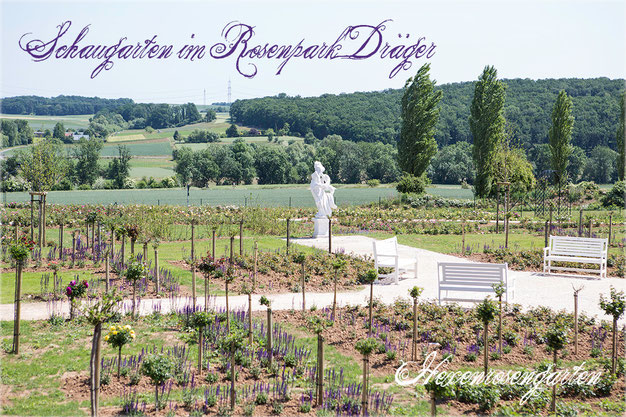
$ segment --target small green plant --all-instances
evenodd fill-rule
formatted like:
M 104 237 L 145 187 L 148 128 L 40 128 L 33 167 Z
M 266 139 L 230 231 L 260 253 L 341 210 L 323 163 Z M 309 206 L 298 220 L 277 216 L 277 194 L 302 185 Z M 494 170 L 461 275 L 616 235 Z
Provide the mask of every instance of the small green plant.
M 129 380 L 130 385 L 136 385 L 140 382 L 141 376 L 141 374 L 135 372 L 130 375 L 130 382 Z
M 60 326 L 64 323 L 64 319 L 63 316 L 56 314 L 51 314 L 51 315 L 48 320 L 48 323 L 52 326 Z
M 454 395 L 454 391 L 452 387 L 448 385 L 440 385 L 435 382 L 435 378 L 431 378 L 424 386 L 425 390 L 429 393 L 431 397 L 430 401 L 431 407 L 431 415 L 434 416 L 436 415 L 436 400 L 452 396 Z
M 264 392 L 261 392 L 257 394 L 257 395 L 254 402 L 257 405 L 263 405 L 267 404 L 268 400 L 268 394 Z
M 218 375 L 214 373 L 207 373 L 205 377 L 205 381 L 210 384 L 213 384 L 217 382 L 218 380 Z
M 288 353 L 284 358 L 284 362 L 286 367 L 292 368 L 296 366 L 297 364 L 297 360 L 294 354 L 292 353 Z
M 231 415 L 231 410 L 229 407 L 225 406 L 221 406 L 218 408 L 217 415 L 219 417 L 230 417 Z
M 617 379 L 614 375 L 610 374 L 603 374 L 599 380 L 595 385 L 593 389 L 596 395 L 597 396 L 601 397 L 610 395 L 614 385 Z
M 273 401 L 272 404 L 272 414 L 277 415 L 281 415 L 283 412 L 284 408 L 284 404 L 279 401 Z
M 255 404 L 253 403 L 248 403 L 243 406 L 243 415 L 249 417 L 253 415 L 254 413 L 255 408 Z
M 100 384 L 103 385 L 109 385 L 110 381 L 110 374 L 108 373 L 103 373 L 102 375 L 101 373 Z
M 255 366 L 250 369 L 251 376 L 256 380 L 258 380 L 261 374 L 261 369 L 257 366 Z
M 172 374 L 174 365 L 170 358 L 162 354 L 151 354 L 144 358 L 141 365 L 141 370 L 142 374 L 150 378 L 155 387 L 155 408 L 159 410 L 158 387 L 173 376 Z
M 215 394 L 213 393 L 208 393 L 205 399 L 205 403 L 207 407 L 212 407 L 216 405 L 217 403 L 217 398 Z

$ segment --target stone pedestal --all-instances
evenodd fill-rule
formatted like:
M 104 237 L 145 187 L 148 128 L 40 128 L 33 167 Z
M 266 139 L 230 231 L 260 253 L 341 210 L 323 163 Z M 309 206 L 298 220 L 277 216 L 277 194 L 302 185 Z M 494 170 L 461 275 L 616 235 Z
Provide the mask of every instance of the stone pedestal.
M 326 216 L 320 217 L 316 216 L 313 220 L 314 224 L 314 229 L 313 238 L 317 238 L 328 237 L 329 233 L 329 221 Z

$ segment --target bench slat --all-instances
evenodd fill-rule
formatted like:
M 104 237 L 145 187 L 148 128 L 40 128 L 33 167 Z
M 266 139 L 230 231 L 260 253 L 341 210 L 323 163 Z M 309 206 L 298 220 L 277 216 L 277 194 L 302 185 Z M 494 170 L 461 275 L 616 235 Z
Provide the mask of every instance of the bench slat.
M 460 298 L 456 297 L 442 296 L 442 292 L 473 292 L 479 294 L 490 293 L 494 293 L 493 284 L 500 283 L 507 285 L 506 278 L 507 268 L 506 264 L 463 263 L 454 263 L 442 262 L 437 264 L 440 269 L 438 285 L 439 289 L 439 297 L 440 301 L 472 301 L 477 302 L 481 299 Z

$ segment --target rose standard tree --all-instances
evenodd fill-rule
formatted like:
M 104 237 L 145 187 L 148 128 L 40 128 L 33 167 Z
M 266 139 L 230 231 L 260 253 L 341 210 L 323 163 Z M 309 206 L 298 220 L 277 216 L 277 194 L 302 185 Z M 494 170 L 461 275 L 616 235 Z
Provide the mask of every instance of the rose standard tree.
M 158 398 L 159 387 L 173 376 L 174 364 L 170 358 L 163 354 L 152 354 L 143 359 L 141 366 L 141 373 L 151 379 L 151 381 L 155 387 L 155 410 L 162 408 Z
M 9 247 L 9 252 L 16 265 L 14 316 L 14 331 L 12 352 L 19 355 L 20 336 L 21 302 L 21 294 L 22 272 L 23 268 L 34 245 L 34 241 L 31 241 L 27 236 L 23 236 L 18 240 L 16 236 L 16 242 Z
M 556 372 L 558 351 L 563 349 L 567 344 L 569 342 L 568 331 L 562 323 L 556 323 L 547 330 L 545 337 L 546 339 L 546 345 L 553 351 L 553 360 L 554 370 Z M 551 412 L 556 413 L 556 384 L 554 384 L 552 391 Z
M 611 370 L 611 374 L 615 375 L 616 371 L 617 351 L 617 336 L 618 338 L 617 323 L 626 310 L 626 300 L 623 291 L 618 291 L 613 287 L 610 288 L 610 298 L 606 299 L 601 294 L 600 301 L 600 306 L 605 313 L 613 317 L 612 336 L 612 347 Z
M 123 326 L 118 325 L 116 326 L 110 326 L 108 334 L 104 336 L 104 341 L 113 347 L 118 349 L 117 374 L 117 378 L 120 379 L 121 369 L 121 354 L 123 346 L 130 343 L 134 340 L 136 336 L 134 331 L 129 324 L 122 327 Z
M 488 333 L 489 323 L 493 321 L 498 311 L 497 307 L 494 301 L 487 297 L 478 305 L 476 309 L 476 314 L 481 322 L 483 323 L 484 329 L 483 333 L 484 337 L 483 339 L 484 361 L 484 373 L 486 377 L 488 370 L 488 353 L 489 349 L 488 344 Z
M 191 319 L 191 323 L 192 327 L 197 328 L 198 332 L 198 375 L 202 375 L 203 361 L 203 346 L 204 342 L 203 337 L 203 332 L 207 325 L 209 325 L 214 319 L 214 315 L 206 311 L 200 311 L 193 314 Z
M 66 294 L 70 302 L 70 320 L 74 320 L 76 312 L 75 301 L 84 296 L 89 286 L 88 282 L 85 279 L 81 282 L 77 282 L 76 280 L 72 280 L 66 289 Z
M 94 417 L 98 415 L 100 380 L 100 359 L 102 331 L 102 324 L 110 320 L 117 314 L 121 297 L 113 293 L 105 293 L 102 298 L 91 305 L 83 306 L 76 305 L 75 307 L 81 311 L 87 322 L 94 326 L 94 331 L 92 341 L 92 346 L 90 360 L 91 416 Z M 75 298 L 72 302 L 78 304 Z
M 129 260 L 128 266 L 124 273 L 125 277 L 132 283 L 132 314 L 134 318 L 136 315 L 136 292 L 137 282 L 141 279 L 147 277 L 147 269 L 146 265 L 142 262 L 138 260 L 132 255 L 130 255 Z
M 358 341 L 355 346 L 356 350 L 363 355 L 363 379 L 362 388 L 363 386 L 361 404 L 363 417 L 368 415 L 368 404 L 369 390 L 368 386 L 369 382 L 369 358 L 370 356 L 378 346 L 378 342 L 375 338 L 369 337 L 369 338 Z

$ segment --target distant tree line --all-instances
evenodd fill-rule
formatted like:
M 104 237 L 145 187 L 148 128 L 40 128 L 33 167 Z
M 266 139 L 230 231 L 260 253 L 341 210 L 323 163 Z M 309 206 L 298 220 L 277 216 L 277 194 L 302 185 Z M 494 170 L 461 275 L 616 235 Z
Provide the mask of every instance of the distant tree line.
M 70 148 L 65 148 L 60 140 L 50 136 L 37 141 L 33 146 L 18 150 L 15 154 L 0 161 L 0 188 L 5 192 L 32 190 L 40 191 L 82 189 L 112 189 L 133 188 L 134 185 L 130 178 L 130 161 L 132 157 L 129 148 L 123 145 L 118 146 L 118 156 L 109 160 L 108 164 L 102 165 L 100 155 L 103 145 L 102 141 L 96 138 L 82 139 L 74 146 Z
M 103 110 L 97 113 L 91 118 L 88 133 L 93 136 L 101 138 L 105 138 L 113 132 L 126 129 L 143 129 L 149 127 L 155 129 L 159 129 L 182 126 L 203 121 L 211 121 L 215 119 L 215 111 L 208 111 L 206 116 L 203 118 L 193 103 L 189 103 L 182 105 L 132 103 L 128 103 L 115 108 Z
M 271 128 L 276 131 L 287 123 L 292 134 L 303 136 L 310 132 L 319 139 L 331 134 L 341 135 L 343 140 L 394 143 L 399 139 L 402 90 L 389 90 L 377 92 L 361 92 L 337 95 L 327 94 L 317 97 L 290 97 L 284 94 L 278 96 L 234 101 L 229 109 L 233 122 L 264 129 Z M 507 99 L 504 108 L 504 116 L 514 132 L 518 141 L 528 151 L 535 145 L 548 143 L 548 133 L 551 123 L 552 106 L 563 89 L 572 100 L 572 114 L 576 120 L 572 134 L 572 144 L 581 148 L 587 153 L 599 145 L 616 149 L 615 133 L 618 125 L 619 99 L 624 86 L 624 80 L 611 80 L 607 78 L 577 79 L 549 79 L 541 80 L 517 79 L 501 80 L 505 85 Z M 435 139 L 439 147 L 461 142 L 472 142 L 469 123 L 470 107 L 474 91 L 474 81 L 442 85 L 435 88 L 443 92 L 443 96 L 439 104 L 440 114 L 435 130 Z
M 60 96 L 50 98 L 35 96 L 21 96 L 2 98 L 2 113 L 20 115 L 20 114 L 49 115 L 77 115 L 94 114 L 102 110 L 111 109 L 127 104 L 132 104 L 133 100 L 127 98 L 111 99 L 107 99 L 95 97 L 69 96 L 59 95 Z
M 174 151 L 175 171 L 181 183 L 205 188 L 209 183 L 228 184 L 250 184 L 256 179 L 261 184 L 309 183 L 314 161 L 319 160 L 327 168 L 327 172 L 334 183 L 360 183 L 374 178 L 384 183 L 396 181 L 400 175 L 395 147 L 380 142 L 372 143 L 357 143 L 343 140 L 339 135 L 331 135 L 310 145 L 296 142 L 287 146 L 249 144 L 242 139 L 236 139 L 232 145 L 209 145 L 203 150 L 193 151 L 189 148 L 181 147 Z

